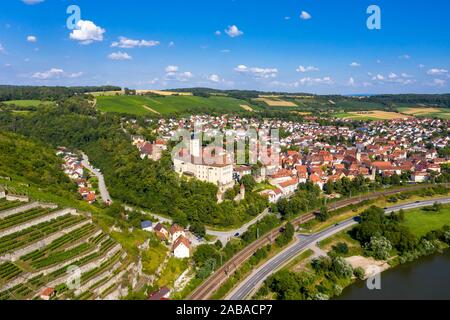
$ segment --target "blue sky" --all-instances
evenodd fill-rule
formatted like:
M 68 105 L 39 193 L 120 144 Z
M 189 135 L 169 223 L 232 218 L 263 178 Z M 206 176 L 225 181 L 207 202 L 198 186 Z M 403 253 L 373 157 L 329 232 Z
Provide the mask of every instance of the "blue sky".
M 0 84 L 53 85 L 98 85 L 111 84 L 142 89 L 158 89 L 199 86 L 229 89 L 253 89 L 298 92 L 355 94 L 370 93 L 439 93 L 450 92 L 450 20 L 448 16 L 450 4 L 448 0 L 415 1 L 399 0 L 258 0 L 130 0 L 126 1 L 86 0 L 1 0 L 0 5 Z M 381 30 L 368 30 L 366 23 L 369 16 L 365 11 L 373 3 L 381 8 Z M 81 17 L 76 30 L 69 30 L 66 25 L 68 16 L 66 12 L 68 5 L 78 5 L 81 10 Z

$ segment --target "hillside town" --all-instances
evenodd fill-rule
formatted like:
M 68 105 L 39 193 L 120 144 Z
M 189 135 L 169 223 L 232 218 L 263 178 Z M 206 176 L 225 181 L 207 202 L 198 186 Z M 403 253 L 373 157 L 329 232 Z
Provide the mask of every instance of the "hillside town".
M 275 203 L 281 198 L 293 194 L 301 183 L 310 182 L 327 192 L 327 186 L 344 178 L 353 179 L 360 176 L 371 181 L 394 176 L 411 183 L 421 183 L 429 181 L 441 173 L 441 165 L 450 162 L 448 158 L 440 157 L 437 151 L 449 145 L 448 120 L 421 118 L 410 118 L 387 121 L 361 122 L 357 127 L 349 120 L 332 120 L 326 125 L 319 124 L 320 118 L 306 117 L 305 122 L 298 122 L 269 119 L 243 118 L 236 116 L 192 116 L 188 118 L 174 119 L 159 119 L 156 131 L 159 137 L 156 142 L 148 142 L 139 137 L 133 137 L 133 144 L 137 146 L 141 153 L 141 158 L 160 159 L 162 153 L 167 149 L 166 145 L 175 137 L 180 129 L 191 131 L 201 128 L 202 136 L 214 136 L 221 133 L 226 137 L 234 137 L 229 144 L 245 140 L 250 129 L 259 133 L 265 130 L 279 129 L 280 134 L 279 141 L 269 146 L 268 154 L 277 154 L 276 161 L 263 164 L 259 154 L 256 163 L 237 163 L 237 156 L 225 146 L 221 148 L 207 146 L 199 137 L 193 135 L 191 140 L 173 157 L 174 170 L 178 174 L 216 184 L 222 193 L 237 183 L 246 175 L 253 175 L 258 182 L 267 182 L 271 186 L 259 193 L 268 197 L 271 203 Z M 257 138 L 250 136 L 249 141 L 258 144 Z M 133 126 L 133 121 L 126 124 Z

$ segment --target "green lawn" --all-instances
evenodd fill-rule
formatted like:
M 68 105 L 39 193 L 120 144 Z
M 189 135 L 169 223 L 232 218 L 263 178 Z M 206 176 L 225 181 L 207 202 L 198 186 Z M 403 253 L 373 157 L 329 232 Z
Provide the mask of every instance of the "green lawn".
M 30 100 L 10 100 L 12 101 L 7 101 L 3 102 L 4 104 L 11 105 L 15 105 L 21 107 L 27 107 L 43 105 L 49 106 L 54 104 L 50 101 Z
M 220 112 L 245 111 L 240 105 L 249 105 L 246 101 L 236 99 L 227 97 L 215 96 L 208 98 L 189 96 L 146 97 L 144 96 L 101 96 L 97 98 L 97 106 L 99 110 L 106 112 L 126 113 L 136 115 L 148 115 L 157 113 L 168 114 L 178 112 L 185 112 L 191 110 L 199 111 L 200 112 L 210 110 Z
M 404 223 L 411 231 L 414 234 L 418 237 L 422 237 L 431 231 L 440 229 L 445 225 L 450 225 L 450 206 L 445 206 L 438 212 L 425 211 L 421 209 L 417 209 L 406 211 L 406 219 Z

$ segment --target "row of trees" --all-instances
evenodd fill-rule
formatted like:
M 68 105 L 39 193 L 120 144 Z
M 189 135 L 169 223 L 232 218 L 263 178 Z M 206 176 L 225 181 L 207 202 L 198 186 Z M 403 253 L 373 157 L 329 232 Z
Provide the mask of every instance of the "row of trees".
M 80 94 L 94 92 L 114 91 L 122 89 L 120 87 L 112 86 L 93 86 L 65 87 L 57 86 L 53 87 L 41 86 L 6 86 L 2 85 L 0 88 L 0 101 L 17 100 L 56 100 L 65 98 Z

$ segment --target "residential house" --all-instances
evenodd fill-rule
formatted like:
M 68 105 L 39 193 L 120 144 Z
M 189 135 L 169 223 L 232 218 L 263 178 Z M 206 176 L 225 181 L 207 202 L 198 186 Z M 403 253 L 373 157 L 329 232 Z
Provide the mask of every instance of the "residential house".
M 43 300 L 47 300 L 47 301 L 51 299 L 52 297 L 56 295 L 56 292 L 54 288 L 49 288 L 51 287 L 44 289 L 40 295 L 40 298 Z
M 154 292 L 149 296 L 148 300 L 152 301 L 169 300 L 170 295 L 171 291 L 166 287 L 164 287 L 159 290 L 160 291 Z
M 171 242 L 174 243 L 178 238 L 182 236 L 185 237 L 186 235 L 184 228 L 176 224 L 175 224 L 170 228 L 170 232 Z
M 152 222 L 147 220 L 148 221 L 142 221 L 141 224 L 141 229 L 145 231 L 152 232 L 153 230 L 153 224 Z
M 160 240 L 164 240 L 164 241 L 169 239 L 169 233 L 167 229 L 160 223 L 159 223 L 154 227 L 154 231 L 156 235 Z
M 174 255 L 175 257 L 180 259 L 189 258 L 190 256 L 190 242 L 185 236 L 181 236 L 176 239 L 176 240 L 173 245 L 173 249 Z

